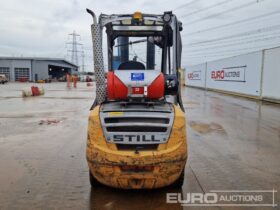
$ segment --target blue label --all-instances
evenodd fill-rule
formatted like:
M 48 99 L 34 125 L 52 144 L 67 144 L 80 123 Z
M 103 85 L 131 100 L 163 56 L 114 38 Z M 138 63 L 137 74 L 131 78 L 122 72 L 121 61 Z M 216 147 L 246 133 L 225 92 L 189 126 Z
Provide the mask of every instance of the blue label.
M 144 81 L 144 73 L 131 73 L 131 81 Z

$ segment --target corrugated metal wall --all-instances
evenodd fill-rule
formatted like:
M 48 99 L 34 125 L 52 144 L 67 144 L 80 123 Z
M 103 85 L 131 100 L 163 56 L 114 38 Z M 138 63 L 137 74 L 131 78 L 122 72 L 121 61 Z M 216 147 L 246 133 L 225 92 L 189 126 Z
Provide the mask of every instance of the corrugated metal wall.
M 70 68 L 72 72 L 72 73 L 76 73 L 76 68 L 69 64 L 63 61 L 48 60 L 44 60 L 18 59 L 0 59 L 0 69 L 5 69 L 2 71 L 6 73 L 8 68 L 9 74 L 9 80 L 11 81 L 15 81 L 16 79 L 16 72 L 14 72 L 19 70 L 17 69 L 28 69 L 29 73 L 29 79 L 30 81 L 35 79 L 35 74 L 37 74 L 39 80 L 40 79 L 47 79 L 49 78 L 48 71 L 48 67 L 49 65 L 53 65 L 61 67 Z M 2 72 L 1 70 L 0 73 Z
M 9 77 L 10 81 L 15 81 L 15 69 L 22 68 L 28 69 L 29 71 L 29 80 L 31 80 L 31 60 L 0 60 L 0 67 L 4 67 L 9 68 Z

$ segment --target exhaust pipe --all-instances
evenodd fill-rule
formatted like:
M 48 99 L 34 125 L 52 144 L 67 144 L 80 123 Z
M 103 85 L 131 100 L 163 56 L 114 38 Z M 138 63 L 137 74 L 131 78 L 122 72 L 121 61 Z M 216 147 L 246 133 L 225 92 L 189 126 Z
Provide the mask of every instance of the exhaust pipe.
M 92 10 L 88 9 L 85 10 L 91 15 L 93 19 L 93 23 L 91 26 L 92 39 L 93 47 L 94 65 L 94 69 L 96 80 L 96 103 L 99 104 L 103 103 L 106 99 L 107 93 L 107 88 L 105 76 L 104 65 L 103 55 L 102 46 L 102 29 L 101 25 L 97 22 L 97 19 L 95 14 Z

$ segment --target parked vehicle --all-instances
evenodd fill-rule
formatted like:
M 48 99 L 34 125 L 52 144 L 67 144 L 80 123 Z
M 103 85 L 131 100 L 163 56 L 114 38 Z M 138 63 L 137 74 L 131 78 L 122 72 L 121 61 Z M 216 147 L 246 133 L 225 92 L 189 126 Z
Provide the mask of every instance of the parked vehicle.
M 8 80 L 5 74 L 0 74 L 0 83 L 3 84 L 7 83 L 8 81 Z

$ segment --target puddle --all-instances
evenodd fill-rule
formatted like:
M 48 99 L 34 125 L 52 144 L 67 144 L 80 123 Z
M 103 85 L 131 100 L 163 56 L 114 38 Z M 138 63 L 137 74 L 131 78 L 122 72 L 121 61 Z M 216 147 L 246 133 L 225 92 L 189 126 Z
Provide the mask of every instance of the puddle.
M 216 133 L 222 134 L 226 134 L 226 132 L 224 128 L 219 124 L 211 122 L 210 124 L 198 122 L 192 121 L 189 122 L 189 123 L 192 129 L 194 129 L 196 131 L 201 134 Z

